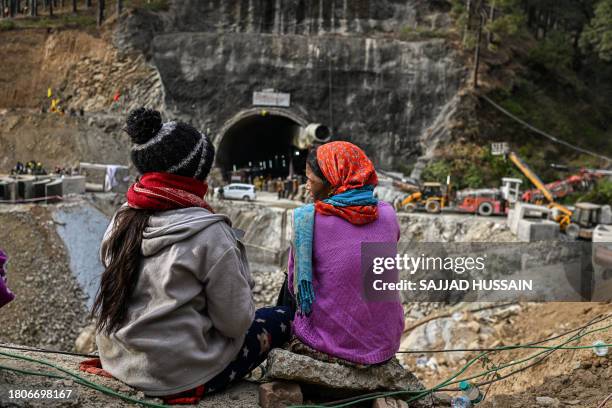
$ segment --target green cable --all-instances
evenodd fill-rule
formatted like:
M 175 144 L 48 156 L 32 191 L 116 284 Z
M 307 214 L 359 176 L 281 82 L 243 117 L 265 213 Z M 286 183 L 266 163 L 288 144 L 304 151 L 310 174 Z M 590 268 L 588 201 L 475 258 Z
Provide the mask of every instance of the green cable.
M 533 359 L 547 352 L 549 350 L 545 350 L 528 357 L 524 359 L 496 367 L 495 369 L 490 369 L 471 377 L 456 381 L 452 381 L 467 370 L 468 368 L 485 355 L 491 352 L 484 352 L 467 363 L 461 370 L 444 382 L 436 386 L 429 390 L 423 392 L 417 396 L 405 401 L 410 402 L 419 399 L 441 388 L 464 381 L 484 376 L 492 372 L 520 364 Z M 584 337 L 589 334 L 609 329 L 612 325 L 608 325 L 600 328 L 585 332 L 581 335 L 572 337 L 558 346 L 551 347 L 550 350 L 557 350 L 561 347 L 573 341 L 576 341 Z M 500 349 L 504 350 L 517 348 L 515 346 L 507 346 Z M 589 346 L 585 348 L 591 348 L 594 346 Z
M 42 376 L 51 378 L 64 379 L 68 379 L 67 377 L 61 376 L 60 375 L 48 372 L 37 372 L 9 367 L 8 366 L 0 365 L 0 369 L 3 370 L 13 371 L 21 374 L 38 376 Z
M 19 369 L 2 365 L 0 365 L 0 369 L 1 369 L 26 375 L 39 376 L 73 381 L 79 384 L 87 386 L 88 385 L 77 379 L 71 379 L 70 377 L 66 377 L 52 373 L 48 372 L 38 372 L 27 370 Z
M 570 350 L 589 349 L 597 347 L 612 347 L 612 344 L 605 344 L 601 343 L 603 344 L 599 344 L 596 346 L 592 345 L 588 346 L 577 346 L 563 347 L 557 348 L 550 346 L 526 346 L 520 348 L 525 348 L 529 349 L 531 348 L 535 349 L 542 348 L 549 349 Z
M 153 403 L 134 398 L 124 394 L 115 391 L 115 390 L 88 380 L 69 370 L 65 369 L 45 360 L 41 360 L 5 352 L 0 352 L 1 355 L 12 358 L 26 361 L 45 365 L 56 369 L 76 379 L 76 382 L 103 393 L 109 395 L 120 398 L 127 401 L 153 408 L 171 408 L 171 406 L 167 405 Z M 67 377 L 61 377 L 65 379 Z
M 372 400 L 378 398 L 403 394 L 418 394 L 405 402 L 412 402 L 432 393 L 441 388 L 467 380 L 481 377 L 495 371 L 517 365 L 535 358 L 549 350 L 560 350 L 566 344 L 580 339 L 592 333 L 602 331 L 611 328 L 611 325 L 585 332 L 581 335 L 573 337 L 557 346 L 523 346 L 519 345 L 499 347 L 491 351 L 487 351 L 480 354 L 471 360 L 447 380 L 429 389 L 416 391 L 408 391 L 408 390 L 389 392 L 373 397 L 366 397 L 346 403 L 332 406 L 335 408 L 344 408 L 358 403 Z M 451 381 L 464 373 L 467 369 L 481 358 L 495 351 L 502 351 L 516 349 L 520 348 L 546 348 L 546 350 L 535 354 L 522 360 L 510 363 L 503 366 L 499 366 L 494 369 L 490 369 L 466 379 L 455 381 Z M 294 405 L 289 408 L 329 408 L 329 406 L 315 405 Z M 564 349 L 587 349 L 595 347 L 591 345 L 589 346 L 571 346 Z
M 611 325 L 585 332 L 581 335 L 572 337 L 558 346 L 551 347 L 548 349 L 530 356 L 524 359 L 506 364 L 483 372 L 467 378 L 453 382 L 453 380 L 467 370 L 468 368 L 485 355 L 491 352 L 485 352 L 476 357 L 469 362 L 457 373 L 444 382 L 421 394 L 406 401 L 407 403 L 421 398 L 440 388 L 459 383 L 468 380 L 481 377 L 490 373 L 496 371 L 526 362 L 535 358 L 545 353 L 549 350 L 558 350 L 563 346 L 573 341 L 576 341 L 592 333 L 602 331 L 611 328 Z M 514 346 L 502 347 L 502 350 L 507 349 L 512 349 L 517 348 Z M 594 346 L 581 346 L 585 348 L 591 348 Z

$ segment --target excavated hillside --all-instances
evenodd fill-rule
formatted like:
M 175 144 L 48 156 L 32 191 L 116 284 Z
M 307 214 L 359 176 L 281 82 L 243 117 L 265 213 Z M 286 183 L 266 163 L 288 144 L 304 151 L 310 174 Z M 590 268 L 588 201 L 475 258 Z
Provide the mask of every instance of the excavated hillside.
M 48 168 L 73 166 L 82 161 L 128 164 L 128 137 L 121 129 L 127 110 L 143 105 L 159 108 L 162 103 L 162 87 L 156 70 L 148 65 L 142 55 L 122 53 L 110 44 L 105 31 L 101 33 L 84 30 L 60 29 L 22 29 L 1 32 L 0 57 L 3 68 L 0 72 L 0 93 L 4 96 L 0 100 L 0 144 L 2 148 L 0 159 L 0 172 L 7 172 L 19 161 L 37 160 Z M 51 101 L 47 93 L 50 88 L 53 99 L 57 97 L 65 111 L 64 115 L 49 112 Z M 115 103 L 113 98 L 118 91 L 121 96 L 120 103 Z M 114 25 L 109 22 L 107 30 Z

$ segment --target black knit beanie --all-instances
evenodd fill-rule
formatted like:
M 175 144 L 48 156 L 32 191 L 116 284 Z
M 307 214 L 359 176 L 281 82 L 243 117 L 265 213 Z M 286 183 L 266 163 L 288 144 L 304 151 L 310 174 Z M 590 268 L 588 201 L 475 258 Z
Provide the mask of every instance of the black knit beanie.
M 131 150 L 131 160 L 140 173 L 155 172 L 164 172 L 204 180 L 208 176 L 214 160 L 215 149 L 209 138 L 190 125 L 185 123 L 173 121 L 162 123 L 160 112 L 150 109 L 140 108 L 131 112 L 128 116 L 125 129 L 130 136 L 133 143 Z

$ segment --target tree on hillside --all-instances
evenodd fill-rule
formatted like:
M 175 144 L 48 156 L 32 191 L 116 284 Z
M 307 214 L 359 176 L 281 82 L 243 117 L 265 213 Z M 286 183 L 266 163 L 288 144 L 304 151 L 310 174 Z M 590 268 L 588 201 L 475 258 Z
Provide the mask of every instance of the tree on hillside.
M 86 0 L 86 6 L 87 8 L 91 8 L 92 6 L 92 0 Z
M 30 14 L 32 17 L 36 17 L 38 14 L 38 1 L 36 0 L 30 0 Z
M 596 55 L 601 59 L 605 61 L 612 62 L 612 0 L 600 0 L 597 4 L 592 18 L 589 24 L 585 28 L 580 39 L 580 47 L 586 52 L 593 50 Z
M 78 10 L 77 9 L 77 0 L 72 0 L 72 11 L 75 15 L 76 14 Z
M 117 12 L 118 16 L 121 15 L 123 8 L 123 0 L 117 0 Z
M 49 13 L 50 16 L 53 16 L 53 12 L 54 2 L 53 0 L 48 0 L 47 3 L 48 3 Z
M 104 20 L 105 2 L 105 0 L 98 0 L 98 7 L 97 22 L 98 26 L 101 26 Z

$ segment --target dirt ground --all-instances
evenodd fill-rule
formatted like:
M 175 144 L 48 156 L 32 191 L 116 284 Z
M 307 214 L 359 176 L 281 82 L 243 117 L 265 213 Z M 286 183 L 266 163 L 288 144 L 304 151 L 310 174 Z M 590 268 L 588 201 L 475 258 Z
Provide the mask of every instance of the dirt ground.
M 597 407 L 612 391 L 612 365 L 609 358 L 596 357 L 591 349 L 574 351 L 564 350 L 556 351 L 540 365 L 498 382 L 489 387 L 484 386 L 480 389 L 486 393 L 486 399 L 477 406 L 485 408 L 544 407 Z M 554 304 L 530 305 L 509 324 L 512 328 L 508 333 L 507 344 L 513 344 L 555 335 L 581 325 L 602 314 L 609 314 L 611 305 L 593 304 L 569 304 Z M 47 405 L 32 401 L 3 406 L 26 407 L 44 407 L 48 406 L 71 407 L 110 406 L 123 408 L 132 405 L 119 399 L 68 381 L 20 375 L 0 369 L 0 384 L 7 384 L 3 387 L 29 387 L 63 389 L 74 389 L 78 396 L 76 400 L 59 404 Z M 78 364 L 84 358 L 28 352 L 17 352 L 0 348 L 0 352 L 9 352 L 36 358 L 49 360 L 62 367 L 83 376 L 89 380 L 135 398 L 144 398 L 142 394 L 117 381 L 77 372 Z M 208 398 L 201 402 L 197 407 L 220 407 L 224 406 L 257 407 L 257 383 L 243 382 L 224 393 Z M 0 355 L 0 365 L 21 369 L 47 372 L 55 370 Z M 511 353 L 501 358 L 490 358 L 496 363 L 507 362 L 540 351 L 539 350 Z M 574 344 L 590 344 L 596 339 L 600 338 L 610 342 L 610 335 L 603 333 L 589 336 Z M 449 375 L 426 375 L 420 372 L 419 377 L 430 386 Z M 612 322 L 608 320 L 592 327 L 602 327 Z M 535 329 L 532 323 L 541 324 L 541 330 Z M 477 365 L 474 372 L 483 370 L 483 366 Z M 159 404 L 160 400 L 148 399 L 148 401 Z M 439 401 L 437 406 L 442 407 L 444 403 Z M 2 397 L 0 388 L 0 403 Z
M 52 408 L 97 407 L 122 408 L 138 406 L 131 402 L 124 401 L 117 397 L 105 394 L 78 384 L 73 380 L 56 379 L 15 373 L 8 370 L 0 370 L 0 406 L 8 408 Z M 70 356 L 16 351 L 0 347 L 0 352 L 14 353 L 32 358 L 46 360 L 64 369 L 83 377 L 87 380 L 109 388 L 126 396 L 156 404 L 163 403 L 160 399 L 145 398 L 142 392 L 136 392 L 130 387 L 116 380 L 78 371 L 79 364 L 85 358 Z M 258 407 L 258 385 L 252 382 L 242 381 L 225 392 L 206 398 L 197 405 L 198 408 L 228 407 L 241 408 L 249 408 Z M 12 389 L 49 389 L 61 391 L 72 390 L 74 398 L 64 401 L 37 400 L 31 399 L 26 401 L 8 400 L 8 392 Z M 45 366 L 0 355 L 0 365 L 16 369 L 38 372 L 52 372 L 67 377 L 66 374 Z
M 160 78 L 156 70 L 147 64 L 143 56 L 119 52 L 111 43 L 109 29 L 101 32 L 66 28 L 0 30 L 0 60 L 3 68 L 0 73 L 0 144 L 2 151 L 0 158 L 0 173 L 9 171 L 19 161 L 37 160 L 50 170 L 57 166 L 74 166 L 80 161 L 90 161 L 111 164 L 129 164 L 129 138 L 121 129 L 128 112 L 135 107 L 146 106 L 159 109 L 163 107 L 163 95 Z M 66 114 L 48 113 L 52 102 L 47 93 L 50 88 L 52 97 L 58 99 Z M 71 109 L 78 113 L 82 109 L 85 116 L 71 116 Z M 119 94 L 119 103 L 113 99 Z
M 60 116 L 56 114 L 45 114 L 33 111 L 0 111 L 0 144 L 2 151 L 0 158 L 0 173 L 8 173 L 15 165 L 18 160 L 24 163 L 31 160 L 40 161 L 49 172 L 57 166 L 68 168 L 78 166 L 79 162 L 101 162 L 111 164 L 129 164 L 129 139 L 127 135 L 119 130 L 124 118 L 123 116 L 90 119 L 89 114 L 83 117 Z
M 550 402 L 556 406 L 595 407 L 612 393 L 612 364 L 609 353 L 606 357 L 597 357 L 591 348 L 583 350 L 557 350 L 539 364 L 488 386 L 482 386 L 480 390 L 488 396 L 479 406 L 486 407 L 521 407 L 546 406 L 536 401 L 536 397 L 548 397 L 557 400 Z M 585 330 L 592 330 L 612 324 L 612 306 L 608 303 L 545 303 L 543 304 L 522 304 L 520 312 L 500 323 L 496 323 L 492 335 L 487 338 L 487 342 L 475 344 L 468 348 L 483 347 L 496 347 L 523 344 L 548 338 L 584 325 L 593 319 L 603 316 L 611 317 Z M 468 361 L 479 354 L 477 351 L 463 354 L 463 358 L 455 362 L 451 359 L 439 354 L 429 354 L 436 357 L 438 367 L 435 371 L 430 368 L 417 368 L 415 361 L 412 365 L 419 378 L 429 387 L 435 386 L 455 373 Z M 488 356 L 490 361 L 485 364 L 477 363 L 458 378 L 464 378 L 481 372 L 485 369 L 521 359 L 545 350 L 539 349 L 529 349 L 499 352 Z M 590 345 L 598 339 L 612 344 L 612 329 L 590 334 L 567 346 Z M 569 338 L 568 336 L 545 343 L 543 345 L 554 346 Z M 515 367 L 498 371 L 502 375 L 506 375 L 511 371 L 529 364 L 529 362 Z M 481 323 L 476 330 L 487 332 L 486 323 Z M 494 379 L 492 375 L 485 380 Z
M 0 316 L 0 342 L 8 342 L 60 350 L 73 350 L 74 342 L 80 331 L 86 324 L 86 313 L 83 293 L 71 273 L 66 253 L 61 240 L 57 234 L 49 210 L 42 206 L 14 206 L 13 210 L 3 205 L 0 209 L 0 246 L 9 256 L 7 272 L 9 286 L 16 295 L 15 300 L 3 307 Z
M 40 29 L 14 30 L 1 32 L 0 59 L 3 65 L 3 69 L 0 73 L 0 93 L 4 96 L 0 102 L 0 108 L 32 108 L 39 109 L 41 105 L 47 98 L 47 88 L 57 89 L 68 76 L 73 65 L 85 58 L 104 59 L 107 47 L 104 41 L 89 34 L 75 30 L 55 31 L 42 28 Z
M 50 107 L 50 101 L 47 94 L 48 89 L 52 89 L 52 98 L 60 98 L 60 105 L 68 111 L 70 107 L 77 109 L 82 107 L 88 112 L 108 111 L 112 108 L 114 95 L 117 91 L 124 97 L 131 96 L 129 101 L 123 99 L 121 103 L 138 102 L 157 107 L 161 102 L 161 84 L 156 71 L 145 63 L 142 56 L 123 54 L 113 47 L 110 40 L 111 31 L 105 30 L 101 33 L 75 29 L 42 28 L 0 31 L 0 58 L 3 68 L 0 72 L 0 109 L 33 109 L 39 112 L 42 107 Z

